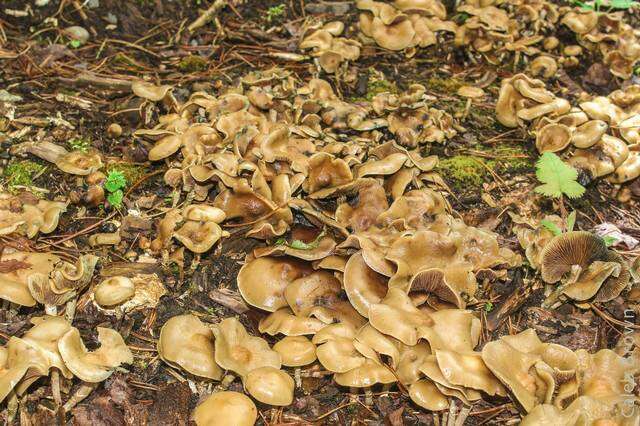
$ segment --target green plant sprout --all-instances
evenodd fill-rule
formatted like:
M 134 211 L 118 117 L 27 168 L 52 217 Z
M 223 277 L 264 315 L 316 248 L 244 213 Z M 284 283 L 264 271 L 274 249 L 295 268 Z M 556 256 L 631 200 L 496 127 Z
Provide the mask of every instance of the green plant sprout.
M 539 159 L 536 164 L 536 177 L 542 184 L 535 188 L 536 192 L 547 197 L 559 199 L 562 218 L 566 218 L 566 211 L 564 207 L 563 195 L 572 198 L 579 198 L 585 193 L 586 189 L 577 182 L 578 174 L 577 170 L 565 163 L 555 153 L 545 152 Z
M 312 241 L 308 243 L 300 240 L 295 239 L 288 243 L 284 237 L 277 240 L 275 244 L 278 245 L 285 245 L 293 249 L 302 250 L 310 250 L 314 249 L 318 247 L 320 241 L 325 234 L 324 230 Z
M 104 189 L 108 192 L 107 199 L 110 205 L 114 206 L 116 208 L 122 207 L 122 201 L 124 196 L 123 189 L 127 186 L 127 181 L 124 175 L 121 171 L 115 170 L 111 170 L 108 175 L 103 185 Z
M 284 15 L 285 9 L 285 4 L 281 4 L 276 6 L 270 7 L 267 11 L 266 18 L 267 22 L 271 23 L 280 18 Z
M 553 222 L 547 219 L 540 220 L 540 222 L 545 228 L 551 232 L 556 236 L 557 236 L 563 233 L 563 230 L 559 227 Z M 568 216 L 565 222 L 565 228 L 566 232 L 570 232 L 574 230 L 577 212 L 573 210 Z

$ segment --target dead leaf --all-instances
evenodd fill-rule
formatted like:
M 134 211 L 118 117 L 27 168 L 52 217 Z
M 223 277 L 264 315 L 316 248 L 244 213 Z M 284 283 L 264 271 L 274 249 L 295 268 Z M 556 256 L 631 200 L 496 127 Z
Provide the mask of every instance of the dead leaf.
M 30 263 L 14 259 L 10 259 L 12 260 L 0 261 L 0 273 L 10 273 L 22 269 L 26 269 L 32 266 Z

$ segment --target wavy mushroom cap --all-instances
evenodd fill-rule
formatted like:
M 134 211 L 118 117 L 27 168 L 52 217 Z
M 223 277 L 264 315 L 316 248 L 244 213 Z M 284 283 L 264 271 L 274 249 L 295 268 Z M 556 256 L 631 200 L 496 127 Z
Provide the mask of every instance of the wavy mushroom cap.
M 572 129 L 562 124 L 554 123 L 550 123 L 541 128 L 536 134 L 536 147 L 539 153 L 550 152 L 556 152 L 564 150 L 572 141 Z
M 22 340 L 41 350 L 51 366 L 59 369 L 66 378 L 73 378 L 72 374 L 66 366 L 62 358 L 58 349 L 58 340 L 72 328 L 71 324 L 65 319 L 61 317 L 51 316 L 45 316 L 41 317 L 35 317 L 30 320 L 34 326 L 30 329 L 22 336 Z
M 558 67 L 556 60 L 552 57 L 547 55 L 542 55 L 535 58 L 531 63 L 529 67 L 530 71 L 533 76 L 540 76 L 544 78 L 551 78 L 557 73 Z
M 636 151 L 630 151 L 629 155 L 625 161 L 619 166 L 615 170 L 609 180 L 614 183 L 622 183 L 632 181 L 640 176 L 640 152 Z
M 370 359 L 365 359 L 363 364 L 351 370 L 341 373 L 337 373 L 333 376 L 335 381 L 339 386 L 362 388 L 367 388 L 379 383 L 384 384 L 395 383 L 397 380 L 392 371 L 385 365 Z
M 214 336 L 210 328 L 192 314 L 173 316 L 162 326 L 157 346 L 159 357 L 171 365 L 176 365 L 194 375 L 218 380 L 222 378 L 223 373 L 215 360 Z
M 148 157 L 149 161 L 158 161 L 169 157 L 178 151 L 183 145 L 183 139 L 181 135 L 175 135 L 171 134 L 162 138 L 155 142 L 154 146 L 149 150 Z
M 132 82 L 131 87 L 132 92 L 137 96 L 148 100 L 153 102 L 157 102 L 163 99 L 168 94 L 173 90 L 172 86 L 167 85 L 163 85 L 159 86 L 141 80 L 137 80 Z
M 266 341 L 262 338 L 249 335 L 243 325 L 235 318 L 226 318 L 221 322 L 212 326 L 212 330 L 215 337 L 215 359 L 217 364 L 225 369 L 233 371 L 243 377 L 251 371 L 257 368 L 270 366 L 279 369 L 281 365 L 280 355 L 271 349 Z
M 296 279 L 303 277 L 311 272 L 311 267 L 302 261 L 285 257 L 259 257 L 244 264 L 240 270 L 237 277 L 238 288 L 244 300 L 251 305 L 269 312 L 274 312 L 279 309 L 288 306 L 284 293 L 285 289 Z
M 424 379 L 412 384 L 409 388 L 409 397 L 415 404 L 429 411 L 441 411 L 447 409 L 449 406 L 449 400 L 438 388 L 434 383 L 427 379 Z
M 316 346 L 307 337 L 301 336 L 286 336 L 274 345 L 273 349 L 281 355 L 282 365 L 289 367 L 298 367 L 307 365 L 312 363 L 317 359 L 316 352 Z
M 606 255 L 607 249 L 606 245 L 601 238 L 591 233 L 583 231 L 575 231 L 562 234 L 552 239 L 544 248 L 541 254 L 541 272 L 543 280 L 548 283 L 554 283 L 559 281 L 566 273 L 570 272 L 573 266 L 578 266 L 584 270 L 593 262 L 600 259 Z
M 300 316 L 296 315 L 288 308 L 282 308 L 261 319 L 258 326 L 258 331 L 271 335 L 282 334 L 286 336 L 295 336 L 312 335 L 326 326 L 325 322 L 317 318 L 309 316 Z
M 56 166 L 64 172 L 75 175 L 85 176 L 95 172 L 103 166 L 101 155 L 97 150 L 90 150 L 88 151 L 72 151 L 62 156 L 55 162 Z
M 601 120 L 591 120 L 583 124 L 582 124 L 575 129 L 571 137 L 571 142 L 575 147 L 585 149 L 593 146 L 600 141 L 608 129 L 607 123 Z
M 135 286 L 133 282 L 130 278 L 122 276 L 115 276 L 102 281 L 96 287 L 94 293 L 94 298 L 97 304 L 103 307 L 112 307 L 123 303 L 131 298 L 135 293 Z
M 247 374 L 243 379 L 244 386 L 247 392 L 257 400 L 263 403 L 274 406 L 289 406 L 293 401 L 293 397 L 295 385 L 294 380 L 286 372 L 273 367 L 267 366 L 254 369 Z
M 133 355 L 121 336 L 117 331 L 107 328 L 97 327 L 100 347 L 94 351 L 88 351 L 83 342 L 77 329 L 73 328 L 63 335 L 58 342 L 58 350 L 67 367 L 74 375 L 87 382 L 95 383 L 107 379 L 113 372 L 115 368 L 125 363 L 129 364 L 133 362 Z
M 384 298 L 387 292 L 387 278 L 371 269 L 366 263 L 361 252 L 357 252 L 350 257 L 346 264 L 343 279 L 345 292 L 350 302 L 361 316 L 368 317 L 371 305 L 378 303 Z
M 209 396 L 201 403 L 197 406 L 192 414 L 192 418 L 195 422 L 197 426 L 254 426 L 258 415 L 256 406 L 251 399 L 242 393 L 230 391 L 215 392 Z
M 214 222 L 198 222 L 190 220 L 182 225 L 179 229 L 174 232 L 173 237 L 179 241 L 193 253 L 204 253 L 211 249 L 218 240 L 225 235 L 220 226 Z

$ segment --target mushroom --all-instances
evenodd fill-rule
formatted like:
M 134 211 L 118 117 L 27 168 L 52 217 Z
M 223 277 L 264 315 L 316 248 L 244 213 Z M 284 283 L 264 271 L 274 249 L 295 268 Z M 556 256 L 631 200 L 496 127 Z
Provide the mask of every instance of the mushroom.
M 423 408 L 430 411 L 439 411 L 444 410 L 449 407 L 449 402 L 447 398 L 438 388 L 434 383 L 426 379 L 424 379 L 412 384 L 409 388 L 409 394 L 410 398 L 414 403 Z
M 273 350 L 279 353 L 282 361 L 282 365 L 289 367 L 301 367 L 312 363 L 317 359 L 316 354 L 316 347 L 307 337 L 301 336 L 286 336 L 273 346 Z
M 239 426 L 254 426 L 258 415 L 256 406 L 251 399 L 242 393 L 230 391 L 215 392 L 209 396 L 197 406 L 192 414 L 192 418 L 195 422 L 197 426 L 226 426 L 230 425 Z
M 372 304 L 378 303 L 383 299 L 387 292 L 386 277 L 376 272 L 368 266 L 364 259 L 361 251 L 351 255 L 345 267 L 343 282 L 344 282 L 344 289 L 350 302 L 360 315 L 368 318 L 369 310 Z
M 568 126 L 557 123 L 551 123 L 546 125 L 536 132 L 536 147 L 540 153 L 549 152 L 556 152 L 564 150 L 572 141 L 572 130 Z
M 293 401 L 293 396 L 295 384 L 293 379 L 288 374 L 281 370 L 270 366 L 266 366 L 251 370 L 243 379 L 243 383 L 246 390 L 249 394 L 259 401 L 263 403 L 275 406 L 289 406 Z
M 325 322 L 319 319 L 312 317 L 294 315 L 289 308 L 282 308 L 261 319 L 259 323 L 258 328 L 261 333 L 266 333 L 270 335 L 283 334 L 287 336 L 293 336 L 312 335 L 327 325 Z
M 162 326 L 157 346 L 159 357 L 170 365 L 179 367 L 194 375 L 217 380 L 222 378 L 223 372 L 215 360 L 214 337 L 210 328 L 192 314 L 173 316 Z
M 433 321 L 429 315 L 415 307 L 406 293 L 400 289 L 396 288 L 390 288 L 386 296 L 378 303 L 370 305 L 368 318 L 372 326 L 381 332 L 396 338 L 405 344 L 414 346 L 422 335 L 424 328 L 433 325 Z
M 530 71 L 533 76 L 540 76 L 544 78 L 550 78 L 556 75 L 558 69 L 558 65 L 553 57 L 545 55 L 542 55 L 537 57 L 531 62 L 529 67 Z
M 312 272 L 311 266 L 301 261 L 286 257 L 259 257 L 245 263 L 240 270 L 237 277 L 238 288 L 244 300 L 251 305 L 270 312 L 274 312 L 279 309 L 288 306 L 284 294 L 285 288 L 295 280 Z
M 65 212 L 67 207 L 67 203 L 43 200 L 25 201 L 19 196 L 0 193 L 0 235 L 6 235 L 17 231 L 25 235 L 29 238 L 35 237 L 38 232 L 49 233 L 56 229 L 58 225 L 61 213 Z
M 133 362 L 133 355 L 118 332 L 109 328 L 97 327 L 100 347 L 94 351 L 88 351 L 81 339 L 79 331 L 75 328 L 71 329 L 58 340 L 58 350 L 67 367 L 74 375 L 87 382 L 93 383 L 105 380 L 112 374 L 115 368 L 125 363 L 129 364 Z
M 168 85 L 157 86 L 147 82 L 140 80 L 136 80 L 131 83 L 131 90 L 135 95 L 143 98 L 153 102 L 157 102 L 162 100 L 174 89 Z
M 132 280 L 123 276 L 116 276 L 104 280 L 96 286 L 94 293 L 94 298 L 97 304 L 103 307 L 112 307 L 123 303 L 131 298 L 135 293 L 135 286 Z
M 591 233 L 583 231 L 572 231 L 560 235 L 551 240 L 544 248 L 541 255 L 541 272 L 543 280 L 548 283 L 554 283 L 559 281 L 566 273 L 570 272 L 573 266 L 578 266 L 584 271 L 591 263 L 604 257 L 607 251 L 607 247 L 601 238 Z
M 281 365 L 280 355 L 271 349 L 266 341 L 261 338 L 249 335 L 242 324 L 235 318 L 227 318 L 219 323 L 212 326 L 212 330 L 215 337 L 215 359 L 217 364 L 222 368 L 233 371 L 243 377 L 253 370 L 257 368 L 270 366 L 274 368 L 279 369 Z

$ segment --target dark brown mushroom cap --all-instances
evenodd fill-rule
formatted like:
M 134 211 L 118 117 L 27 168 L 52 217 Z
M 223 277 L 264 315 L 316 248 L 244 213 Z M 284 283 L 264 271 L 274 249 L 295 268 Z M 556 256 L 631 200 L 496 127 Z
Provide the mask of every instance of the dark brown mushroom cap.
M 562 234 L 553 238 L 544 248 L 541 255 L 541 272 L 543 280 L 548 283 L 554 283 L 558 281 L 576 265 L 580 266 L 584 271 L 593 261 L 601 259 L 607 255 L 608 250 L 604 241 L 599 237 L 589 232 L 583 231 L 574 231 Z

